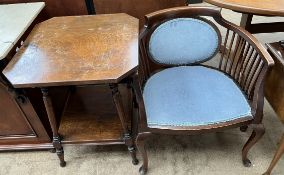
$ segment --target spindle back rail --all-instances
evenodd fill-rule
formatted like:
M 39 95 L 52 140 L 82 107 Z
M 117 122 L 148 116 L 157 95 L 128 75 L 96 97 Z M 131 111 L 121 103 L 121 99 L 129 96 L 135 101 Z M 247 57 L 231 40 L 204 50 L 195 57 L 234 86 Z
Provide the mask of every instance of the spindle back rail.
M 139 82 L 142 88 L 148 79 L 148 78 L 156 72 L 173 66 L 158 63 L 152 59 L 149 50 L 148 45 L 151 35 L 155 30 L 158 27 L 165 22 L 177 18 L 195 18 L 199 19 L 205 17 L 213 17 L 215 22 L 226 29 L 224 36 L 221 36 L 220 45 L 220 49 L 221 55 L 217 66 L 207 66 L 223 72 L 234 80 L 236 83 L 243 91 L 251 103 L 253 109 L 253 113 L 255 113 L 263 108 L 261 105 L 259 110 L 258 107 L 258 100 L 263 98 L 263 80 L 268 68 L 274 64 L 273 60 L 261 43 L 251 34 L 242 28 L 222 18 L 219 8 L 197 7 L 180 7 L 178 8 L 171 8 L 152 13 L 145 16 L 146 22 L 140 36 L 140 47 Z M 262 116 L 256 115 L 260 117 L 256 119 L 257 123 L 262 120 Z M 192 65 L 201 64 L 199 63 L 193 63 Z M 181 65 L 173 65 L 177 67 Z
M 215 132 L 219 130 L 238 127 L 243 131 L 251 124 L 253 132 L 251 136 L 243 148 L 242 155 L 243 162 L 246 167 L 252 165 L 247 156 L 249 150 L 261 137 L 264 133 L 264 127 L 262 123 L 263 113 L 264 97 L 263 93 L 264 79 L 265 75 L 269 68 L 275 63 L 261 43 L 252 35 L 242 28 L 222 18 L 219 8 L 209 7 L 196 7 L 181 7 L 162 10 L 149 14 L 145 16 L 145 24 L 140 34 L 139 55 L 140 53 L 139 64 L 139 73 L 134 82 L 134 88 L 139 109 L 138 130 L 138 135 L 136 141 L 137 146 L 143 158 L 143 164 L 140 169 L 140 173 L 145 174 L 148 168 L 148 160 L 144 145 L 144 140 L 153 134 L 193 134 L 207 132 Z M 195 65 L 203 65 L 222 72 L 226 75 L 231 78 L 244 94 L 251 107 L 252 119 L 235 121 L 229 121 L 217 124 L 192 127 L 190 126 L 158 126 L 153 128 L 148 126 L 146 112 L 142 94 L 145 83 L 153 74 L 167 68 L 181 65 L 172 65 L 158 63 L 152 58 L 149 49 L 149 42 L 152 34 L 159 26 L 167 21 L 172 20 L 177 18 L 190 18 L 201 19 L 209 24 L 214 28 L 223 29 L 219 33 L 219 54 L 213 58 L 217 60 L 217 64 L 208 64 L 201 62 L 192 63 L 184 66 Z M 214 24 L 207 19 L 213 19 Z

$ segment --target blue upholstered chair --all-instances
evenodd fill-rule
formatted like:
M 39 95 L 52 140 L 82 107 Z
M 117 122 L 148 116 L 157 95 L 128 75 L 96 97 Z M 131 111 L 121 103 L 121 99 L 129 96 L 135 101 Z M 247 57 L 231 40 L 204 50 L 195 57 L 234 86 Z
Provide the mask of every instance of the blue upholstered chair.
M 140 35 L 140 54 L 139 73 L 134 82 L 134 88 L 139 111 L 138 130 L 136 145 L 143 158 L 143 164 L 140 170 L 140 174 L 146 174 L 148 167 L 148 160 L 144 144 L 145 139 L 152 134 L 189 134 L 211 132 L 234 127 L 241 127 L 241 130 L 246 130 L 247 126 L 252 126 L 253 133 L 243 148 L 242 154 L 244 166 L 250 166 L 251 162 L 247 157 L 248 150 L 259 140 L 264 133 L 264 127 L 262 123 L 263 109 L 263 80 L 269 66 L 273 65 L 273 61 L 262 45 L 250 34 L 243 29 L 223 19 L 220 13 L 220 9 L 205 7 L 180 7 L 163 10 L 146 15 L 146 23 Z M 222 35 L 215 23 L 225 28 L 227 32 Z M 212 18 L 216 23 L 211 22 L 208 18 Z

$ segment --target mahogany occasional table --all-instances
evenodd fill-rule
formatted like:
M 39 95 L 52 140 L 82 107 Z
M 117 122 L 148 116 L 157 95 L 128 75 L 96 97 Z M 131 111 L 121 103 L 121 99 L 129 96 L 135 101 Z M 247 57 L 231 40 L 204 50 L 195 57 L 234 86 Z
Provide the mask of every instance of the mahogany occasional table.
M 62 144 L 92 144 L 96 145 L 123 144 L 127 145 L 132 157 L 133 164 L 138 164 L 131 132 L 131 126 L 128 119 L 132 117 L 130 112 L 132 107 L 132 100 L 131 75 L 135 74 L 138 63 L 138 19 L 125 14 L 110 14 L 108 15 L 84 16 L 56 17 L 48 20 L 37 25 L 33 30 L 19 51 L 8 65 L 3 72 L 12 85 L 16 88 L 40 88 L 42 92 L 44 104 L 47 112 L 53 135 L 53 145 L 56 149 L 62 167 L 66 165 Z M 55 111 L 55 106 L 56 100 L 53 100 L 49 94 L 54 87 L 70 87 L 65 107 L 60 119 Z M 94 91 L 90 89 L 90 85 L 103 86 L 107 86 L 112 94 L 113 103 L 107 102 L 107 97 L 102 97 L 107 91 L 98 90 Z M 130 98 L 127 100 L 121 94 L 123 89 Z M 82 89 L 87 88 L 86 93 L 82 95 Z M 131 104 L 126 104 L 128 100 Z
M 263 33 L 280 32 L 284 32 L 284 22 L 267 23 L 251 24 L 252 19 L 253 15 L 270 16 L 283 16 L 284 18 L 284 0 L 205 0 L 205 2 L 224 8 L 230 9 L 238 12 L 242 13 L 241 26 L 243 27 L 251 33 Z

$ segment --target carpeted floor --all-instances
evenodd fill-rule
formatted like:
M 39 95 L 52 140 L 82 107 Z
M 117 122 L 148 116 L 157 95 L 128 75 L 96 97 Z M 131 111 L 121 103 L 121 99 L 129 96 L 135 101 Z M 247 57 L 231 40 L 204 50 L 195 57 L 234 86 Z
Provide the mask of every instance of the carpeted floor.
M 266 127 L 266 132 L 262 139 L 254 146 L 249 154 L 249 158 L 252 160 L 253 166 L 249 168 L 243 167 L 241 159 L 241 151 L 242 147 L 249 137 L 251 130 L 249 130 L 245 133 L 240 132 L 239 129 L 234 129 L 223 132 L 209 134 L 190 136 L 161 136 L 152 138 L 148 143 L 149 163 L 149 175 L 248 175 L 260 175 L 266 170 L 272 158 L 277 147 L 277 143 L 284 130 L 284 128 L 270 106 L 266 102 L 264 113 L 264 123 Z M 131 159 L 125 147 L 123 146 L 65 146 L 65 157 L 67 164 L 66 168 L 61 168 L 56 155 L 46 151 L 18 152 L 5 152 L 0 154 L 0 175 L 39 175 L 43 174 L 50 175 L 71 175 L 75 174 L 112 175 L 129 175 L 138 174 L 138 169 L 142 163 L 136 166 L 131 164 Z M 284 39 L 284 33 L 275 33 L 271 34 L 261 34 L 255 36 L 263 43 Z M 225 18 L 236 23 L 240 22 L 240 14 L 227 10 L 223 10 L 223 14 Z M 279 175 L 284 174 L 284 158 L 282 158 L 274 170 L 273 175 Z M 252 21 L 284 21 L 284 18 L 261 17 L 257 17 Z

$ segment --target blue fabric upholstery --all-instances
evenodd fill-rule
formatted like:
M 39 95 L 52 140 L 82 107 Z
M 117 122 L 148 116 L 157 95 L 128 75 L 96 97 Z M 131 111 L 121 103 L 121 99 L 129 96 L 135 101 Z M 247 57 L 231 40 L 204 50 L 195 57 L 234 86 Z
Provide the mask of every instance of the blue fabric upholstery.
M 233 81 L 233 80 L 221 72 L 219 71 L 201 66 L 180 66 L 182 67 L 177 67 L 166 69 L 153 75 L 146 83 L 144 88 L 143 95 L 147 118 L 147 122 L 149 126 L 154 125 L 188 126 L 195 126 L 213 124 L 224 122 L 245 117 L 251 116 L 251 109 L 245 97 L 237 85 Z
M 150 38 L 149 45 L 149 51 L 151 56 L 155 61 L 159 63 L 166 64 L 183 65 L 192 63 L 205 61 L 211 58 L 219 47 L 219 40 L 218 35 L 214 28 L 210 25 L 202 20 L 190 18 L 178 18 L 166 22 L 160 25 L 153 33 Z

